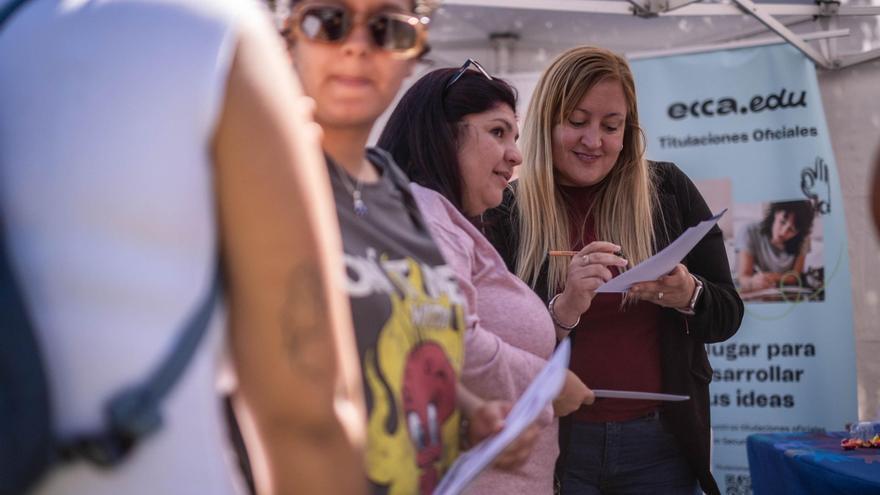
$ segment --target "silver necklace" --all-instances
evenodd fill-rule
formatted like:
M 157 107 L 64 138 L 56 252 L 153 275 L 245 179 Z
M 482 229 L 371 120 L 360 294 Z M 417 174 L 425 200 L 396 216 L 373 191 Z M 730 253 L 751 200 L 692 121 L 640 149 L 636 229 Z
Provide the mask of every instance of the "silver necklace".
M 362 183 L 360 177 L 366 164 L 366 159 L 362 164 L 360 169 L 357 174 L 357 178 L 353 180 L 345 170 L 334 161 L 327 158 L 334 166 L 337 172 L 340 177 L 344 187 L 352 196 L 353 208 L 357 216 L 362 217 L 367 214 L 368 208 L 362 197 L 361 187 Z

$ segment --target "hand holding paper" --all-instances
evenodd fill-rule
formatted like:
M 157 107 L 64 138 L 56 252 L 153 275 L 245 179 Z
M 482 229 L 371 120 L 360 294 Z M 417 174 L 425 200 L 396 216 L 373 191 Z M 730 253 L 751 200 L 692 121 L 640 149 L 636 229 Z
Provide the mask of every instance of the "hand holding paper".
M 567 371 L 570 352 L 570 342 L 566 338 L 560 344 L 552 357 L 515 404 L 506 418 L 505 427 L 496 435 L 482 442 L 460 456 L 446 474 L 435 491 L 435 495 L 453 495 L 459 493 L 513 441 L 535 420 L 543 408 L 547 406 L 560 391 Z
M 670 272 L 654 281 L 640 282 L 633 284 L 628 291 L 630 295 L 637 299 L 647 301 L 664 307 L 681 309 L 688 308 L 696 287 L 696 281 L 685 265 L 680 263 Z
M 513 406 L 513 402 L 494 400 L 484 402 L 471 414 L 467 434 L 470 445 L 474 445 L 500 432 L 505 424 L 505 420 Z M 530 455 L 537 440 L 540 429 L 537 425 L 532 424 L 493 460 L 492 467 L 502 470 L 514 470 L 520 468 Z
M 672 272 L 681 261 L 710 230 L 727 210 L 725 209 L 713 217 L 687 229 L 683 234 L 658 253 L 629 270 L 607 282 L 598 288 L 596 292 L 603 293 L 626 292 L 634 283 L 654 281 Z

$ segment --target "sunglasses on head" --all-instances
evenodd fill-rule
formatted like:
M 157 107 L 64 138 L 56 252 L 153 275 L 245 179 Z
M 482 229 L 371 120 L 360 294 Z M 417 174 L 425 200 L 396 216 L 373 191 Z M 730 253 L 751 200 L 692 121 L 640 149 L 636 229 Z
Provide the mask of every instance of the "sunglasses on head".
M 468 58 L 465 62 L 447 83 L 444 88 L 444 95 L 448 92 L 449 88 L 461 78 L 470 67 L 472 67 L 482 74 L 486 79 L 490 81 L 494 80 L 492 76 L 487 72 L 483 66 L 476 61 L 470 58 Z
M 283 34 L 289 38 L 291 33 L 311 41 L 327 43 L 341 43 L 348 37 L 355 26 L 361 24 L 365 25 L 371 40 L 378 48 L 388 51 L 400 58 L 412 58 L 424 52 L 426 37 L 426 26 L 429 22 L 429 18 L 394 12 L 376 12 L 359 21 L 356 14 L 343 5 L 302 4 L 296 7 L 291 14 L 291 25 Z

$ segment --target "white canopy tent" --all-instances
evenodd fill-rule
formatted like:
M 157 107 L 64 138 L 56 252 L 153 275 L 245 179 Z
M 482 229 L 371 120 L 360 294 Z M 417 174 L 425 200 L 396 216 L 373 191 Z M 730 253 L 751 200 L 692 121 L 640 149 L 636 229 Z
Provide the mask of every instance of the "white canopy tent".
M 491 49 L 498 73 L 538 70 L 549 54 L 580 43 L 595 43 L 626 53 L 630 57 L 663 55 L 780 42 L 790 42 L 823 69 L 841 69 L 880 57 L 880 2 L 869 0 L 853 0 L 847 3 L 829 0 L 816 2 L 760 3 L 749 0 L 710 2 L 695 0 L 444 0 L 432 26 L 431 42 L 441 59 L 463 49 Z M 441 60 L 452 65 L 454 61 Z

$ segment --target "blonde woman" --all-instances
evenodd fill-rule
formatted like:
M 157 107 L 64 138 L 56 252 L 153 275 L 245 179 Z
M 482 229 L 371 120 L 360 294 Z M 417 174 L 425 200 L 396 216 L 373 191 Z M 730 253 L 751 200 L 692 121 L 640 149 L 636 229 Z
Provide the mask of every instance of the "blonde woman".
M 711 216 L 708 207 L 690 180 L 673 164 L 646 161 L 632 74 L 625 60 L 606 49 L 579 46 L 560 55 L 543 74 L 532 97 L 522 136 L 524 161 L 513 193 L 487 219 L 487 233 L 510 267 L 547 302 L 559 335 L 573 335 L 572 370 L 592 388 L 687 394 L 692 399 L 678 404 L 605 398 L 575 412 L 561 427 L 561 457 L 557 466 L 563 494 L 624 493 L 692 493 L 696 492 L 719 493 L 709 470 L 709 419 L 708 384 L 712 375 L 703 344 L 725 340 L 736 333 L 744 308 L 733 286 L 719 228 L 715 227 L 671 273 L 655 281 L 635 285 L 627 296 L 595 293 L 600 285 L 620 272 L 616 265 L 620 255 L 633 267 L 675 239 L 684 229 Z M 550 250 L 575 250 L 578 254 L 568 258 L 548 256 Z

